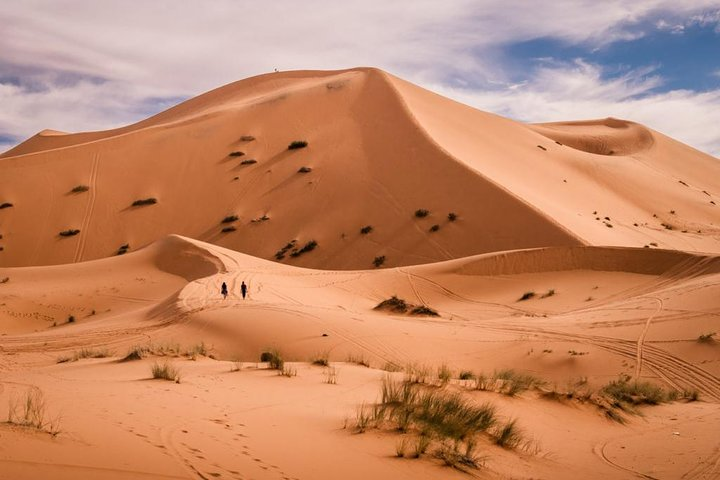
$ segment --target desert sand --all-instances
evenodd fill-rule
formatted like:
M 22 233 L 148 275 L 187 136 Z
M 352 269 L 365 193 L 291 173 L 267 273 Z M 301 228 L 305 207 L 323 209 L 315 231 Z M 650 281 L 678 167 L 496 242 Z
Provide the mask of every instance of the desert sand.
M 47 129 L 0 156 L 0 215 L 0 420 L 14 420 L 0 424 L 0 479 L 57 478 L 429 479 L 442 478 L 720 478 L 720 344 L 713 333 L 720 329 L 720 161 L 637 123 L 618 119 L 528 125 L 467 107 L 374 68 L 329 72 L 309 71 L 274 73 L 239 81 L 195 98 L 141 122 L 117 130 L 71 134 Z M 472 405 L 494 405 L 496 425 L 476 437 L 475 466 L 448 467 L 436 454 L 444 442 L 437 433 L 421 458 L 408 458 L 419 437 L 419 423 L 402 434 L 390 420 L 359 429 L 359 414 L 380 401 L 382 384 L 414 376 L 418 391 L 459 395 Z M 655 405 L 613 405 L 602 388 L 617 379 L 648 382 L 676 395 Z M 24 425 L 17 415 L 32 395 L 43 395 L 41 428 Z M 374 309 L 393 296 L 436 312 L 438 316 Z M 516 445 L 498 446 L 496 429 L 514 418 L 522 434 Z M 532 384 L 509 396 L 501 371 L 533 377 Z M 167 364 L 179 370 L 170 380 L 153 379 L 152 366 Z M 273 370 L 261 354 L 280 351 L 285 369 Z M 292 141 L 307 141 L 305 148 L 287 149 Z M 402 459 L 396 454 L 404 441 L 409 445 Z M 226 299 L 219 292 L 223 281 L 230 290 Z M 241 281 L 250 287 L 243 300 Z

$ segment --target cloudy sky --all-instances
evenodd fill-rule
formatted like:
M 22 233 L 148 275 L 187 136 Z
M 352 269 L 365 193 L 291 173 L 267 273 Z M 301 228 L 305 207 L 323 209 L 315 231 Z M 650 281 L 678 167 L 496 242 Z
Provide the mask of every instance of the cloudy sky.
M 532 122 L 617 117 L 638 121 L 711 154 L 720 157 L 720 0 L 445 0 L 313 0 L 299 1 L 189 0 L 0 0 L 0 153 L 43 128 L 71 131 L 107 129 L 137 121 L 190 97 L 232 81 L 278 69 L 333 69 L 373 65 L 464 103 L 519 120 Z

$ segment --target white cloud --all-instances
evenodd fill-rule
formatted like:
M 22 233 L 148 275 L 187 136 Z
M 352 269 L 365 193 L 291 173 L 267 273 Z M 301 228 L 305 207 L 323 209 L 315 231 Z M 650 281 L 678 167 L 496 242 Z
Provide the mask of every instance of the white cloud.
M 77 130 L 110 128 L 146 117 L 148 98 L 189 97 L 238 79 L 273 70 L 346 68 L 360 65 L 377 66 L 422 85 L 438 85 L 448 91 L 448 84 L 491 89 L 519 80 L 508 69 L 502 48 L 505 44 L 547 37 L 598 48 L 615 41 L 638 38 L 661 20 L 672 26 L 688 21 L 709 23 L 720 7 L 720 0 L 677 2 L 673 0 L 552 0 L 530 3 L 524 0 L 387 1 L 373 0 L 326 0 L 255 2 L 234 0 L 129 2 L 117 0 L 28 0 L 5 3 L 0 11 L 0 81 L 5 83 L 0 92 L 0 133 L 24 138 L 42 129 Z M 559 88 L 540 77 L 512 90 L 522 102 L 529 91 L 543 83 L 549 90 L 544 97 L 567 101 L 569 93 L 585 99 L 583 78 L 596 76 L 590 95 L 602 100 L 620 83 L 629 84 L 624 102 L 658 84 L 660 80 L 650 76 L 634 83 L 626 79 L 603 81 L 594 66 L 578 61 L 569 69 L 567 78 L 556 78 Z M 574 110 L 569 106 L 560 108 L 571 120 L 585 113 L 591 104 L 578 102 L 585 107 Z M 605 116 L 604 104 L 598 99 L 594 116 Z M 567 94 L 560 98 L 551 89 L 562 90 Z M 540 76 L 551 74 L 551 68 L 539 71 Z

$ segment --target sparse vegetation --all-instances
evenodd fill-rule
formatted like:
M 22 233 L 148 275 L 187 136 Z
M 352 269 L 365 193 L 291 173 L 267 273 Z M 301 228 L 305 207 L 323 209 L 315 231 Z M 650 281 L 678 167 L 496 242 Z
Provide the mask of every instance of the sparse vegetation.
M 123 255 L 127 253 L 130 247 L 129 244 L 123 244 L 118 248 L 117 255 Z
M 296 368 L 284 363 L 281 369 L 278 370 L 278 374 L 289 378 L 297 376 L 297 370 Z
M 288 146 L 288 150 L 291 150 L 304 148 L 308 146 L 308 142 L 303 140 L 295 140 L 297 141 L 292 141 Z
M 523 440 L 523 436 L 518 427 L 515 419 L 509 421 L 500 427 L 500 426 L 493 432 L 494 442 L 498 445 L 504 448 L 508 448 L 512 449 L 517 447 Z
M 430 212 L 428 210 L 424 209 L 419 209 L 415 211 L 414 215 L 418 218 L 423 218 L 428 216 Z
M 270 217 L 267 215 L 265 214 L 262 216 L 251 220 L 251 223 L 259 223 L 264 222 L 270 220 Z
M 105 349 L 82 348 L 82 350 L 74 351 L 72 355 L 68 356 L 61 356 L 57 358 L 57 363 L 74 362 L 82 359 L 93 358 L 106 358 L 111 356 L 112 354 L 111 350 Z
M 437 372 L 437 377 L 441 384 L 446 384 L 452 379 L 453 373 L 451 369 L 445 364 L 443 364 L 438 367 Z
M 255 139 L 255 137 L 251 135 L 244 135 L 240 137 L 240 140 L 244 142 L 254 141 Z
M 632 382 L 625 378 L 614 381 L 612 381 L 603 387 L 602 392 L 613 400 L 613 405 L 622 409 L 628 409 L 628 406 L 633 406 L 646 404 L 651 405 L 656 405 L 667 400 L 667 396 L 662 388 L 649 382 L 637 381 Z
M 385 261 L 386 257 L 383 255 L 379 256 L 378 256 L 373 259 L 373 265 L 377 268 L 383 265 Z
M 60 422 L 59 418 L 47 420 L 46 405 L 43 392 L 38 387 L 32 386 L 25 392 L 24 396 L 19 402 L 17 398 L 10 397 L 9 403 L 7 423 L 35 429 L 46 432 L 54 436 L 60 434 Z
M 166 361 L 161 363 L 155 361 L 151 367 L 152 377 L 154 379 L 160 379 L 172 381 L 179 383 L 181 378 L 179 369 L 176 366 L 169 362 Z
M 456 221 L 458 217 L 456 213 L 452 212 L 451 212 L 449 213 L 448 213 L 447 217 L 450 222 L 452 222 Z
M 549 289 L 548 292 L 544 293 L 540 298 L 542 299 L 550 297 L 555 295 L 555 293 L 556 293 L 554 289 Z
M 327 352 L 317 353 L 311 360 L 311 364 L 321 366 L 325 367 L 329 366 L 329 353 Z
M 233 214 L 234 215 L 229 215 L 223 218 L 223 219 L 221 222 L 221 224 L 225 224 L 234 222 L 238 220 L 239 218 L 238 216 Z
M 523 294 L 518 301 L 523 301 L 528 300 L 534 297 L 535 297 L 535 292 L 531 291 L 528 291 Z
M 308 173 L 312 171 L 312 169 L 311 167 L 303 166 L 298 169 L 298 173 Z
M 394 312 L 400 313 L 404 313 L 408 311 L 408 304 L 404 300 L 394 295 L 389 299 L 384 300 L 377 305 L 374 309 L 377 310 L 388 310 Z
M 153 197 L 149 198 L 136 200 L 132 203 L 132 207 L 141 206 L 152 205 L 158 203 L 157 199 Z
M 437 224 L 435 224 L 431 226 L 429 230 L 431 232 L 437 232 L 439 230 L 440 226 Z
M 78 185 L 71 189 L 71 193 L 80 193 L 89 191 L 90 187 L 86 185 Z
M 353 363 L 367 368 L 371 367 L 369 362 L 366 358 L 363 353 L 359 353 L 361 354 L 348 354 L 347 358 L 347 362 L 349 363 Z
M 544 151 L 548 150 L 545 148 L 547 147 L 545 147 L 541 145 L 537 145 L 537 147 Z
M 337 384 L 339 374 L 339 370 L 333 366 L 328 366 L 325 370 L 325 376 L 324 383 L 333 385 Z
M 0 279 L 0 284 L 4 284 L 8 282 L 9 282 L 10 278 L 9 277 L 5 277 Z
M 73 315 L 69 315 L 67 319 L 67 323 L 74 323 L 75 321 L 75 317 Z
M 68 237 L 76 235 L 80 233 L 80 230 L 78 229 L 70 229 L 66 230 L 59 232 L 59 235 L 63 237 Z
M 237 157 L 244 156 L 245 154 L 244 152 L 240 151 L 234 151 L 228 154 L 230 155 L 228 156 L 233 157 Z
M 666 223 L 661 223 L 661 227 L 662 226 L 667 230 L 672 230 L 675 228 L 671 225 Z
M 368 226 L 365 226 L 360 229 L 360 233 L 364 235 L 371 233 L 373 231 L 373 227 L 370 225 L 366 225 Z
M 8 202 L 3 202 L 5 203 L 0 204 L 0 209 L 4 209 L 9 208 L 14 206 L 13 204 Z
M 463 380 L 471 380 L 475 378 L 475 376 L 472 371 L 466 370 L 464 370 L 459 373 L 458 379 Z
M 272 349 L 272 350 L 261 353 L 260 362 L 267 362 L 270 369 L 283 370 L 285 362 L 280 352 L 276 349 Z
M 293 239 L 295 240 L 292 240 L 279 250 L 275 253 L 275 258 L 278 260 L 282 260 L 285 256 L 287 252 L 294 248 L 297 242 L 297 240 Z
M 587 355 L 590 353 L 588 352 L 582 352 L 571 349 L 572 350 L 568 350 L 568 354 L 569 354 L 572 356 L 582 356 Z
M 432 316 L 436 317 L 440 316 L 438 312 L 431 308 L 423 305 L 413 307 L 410 311 L 410 315 L 421 316 Z
M 716 332 L 708 332 L 710 333 L 705 333 L 698 336 L 697 341 L 699 343 L 711 343 L 715 342 L 715 339 L 713 338 L 716 334 Z
M 318 245 L 318 243 L 314 240 L 309 240 L 303 247 L 299 249 L 293 250 L 290 254 L 291 257 L 297 257 L 303 254 L 304 253 L 309 252 L 315 249 Z
M 256 164 L 257 162 L 257 160 L 253 159 L 245 159 L 240 162 L 240 165 L 247 165 Z
M 228 233 L 236 231 L 238 229 L 234 226 L 228 226 L 221 229 L 221 233 Z

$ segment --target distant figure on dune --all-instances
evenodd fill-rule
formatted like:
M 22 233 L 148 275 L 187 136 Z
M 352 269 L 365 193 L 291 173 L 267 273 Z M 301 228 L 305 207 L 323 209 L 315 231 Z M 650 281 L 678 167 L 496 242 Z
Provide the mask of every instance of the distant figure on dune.
M 247 286 L 243 281 L 241 285 L 241 292 L 243 299 L 245 299 L 247 291 Z
M 227 286 L 225 282 L 223 282 L 221 288 L 221 293 L 223 296 L 223 298 L 226 298 L 228 294 L 228 291 Z M 244 297 L 244 294 L 243 295 Z

